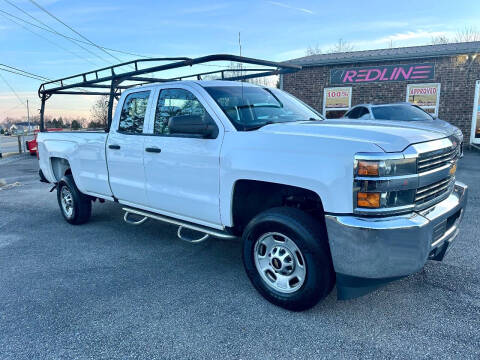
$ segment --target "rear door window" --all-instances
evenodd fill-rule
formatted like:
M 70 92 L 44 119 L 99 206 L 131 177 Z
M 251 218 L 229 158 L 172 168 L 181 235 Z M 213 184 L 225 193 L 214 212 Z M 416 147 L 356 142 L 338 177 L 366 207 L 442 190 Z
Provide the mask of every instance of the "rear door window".
M 142 91 L 133 93 L 127 96 L 124 102 L 121 113 L 120 118 L 118 131 L 122 133 L 129 134 L 143 134 L 143 129 L 150 91 Z

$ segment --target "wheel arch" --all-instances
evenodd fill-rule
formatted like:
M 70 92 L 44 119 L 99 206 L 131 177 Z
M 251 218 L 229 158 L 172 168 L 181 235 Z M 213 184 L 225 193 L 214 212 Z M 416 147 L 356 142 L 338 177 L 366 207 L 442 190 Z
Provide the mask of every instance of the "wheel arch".
M 231 210 L 231 226 L 234 233 L 240 235 L 248 222 L 261 212 L 270 208 L 282 206 L 293 207 L 298 208 L 312 215 L 324 225 L 324 209 L 322 200 L 319 194 L 310 189 L 291 185 L 266 181 L 246 179 L 239 179 L 233 184 L 230 208 Z
M 51 157 L 50 159 L 50 163 L 53 175 L 55 178 L 56 182 L 58 182 L 66 175 L 71 175 L 73 176 L 70 163 L 68 159 L 59 157 Z

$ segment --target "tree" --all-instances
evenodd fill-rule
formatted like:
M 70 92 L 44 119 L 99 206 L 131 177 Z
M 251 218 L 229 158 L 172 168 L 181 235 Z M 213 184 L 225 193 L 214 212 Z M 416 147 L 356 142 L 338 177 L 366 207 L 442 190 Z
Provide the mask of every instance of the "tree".
M 75 120 L 74 119 L 71 123 L 71 129 L 74 130 L 79 130 L 81 127 L 81 125 L 79 121 Z
M 345 41 L 341 38 L 340 38 L 337 43 L 328 49 L 325 53 L 336 53 L 349 52 L 354 50 L 354 46 L 350 43 Z M 314 46 L 315 47 L 309 46 L 306 50 L 306 56 L 317 55 L 322 54 L 323 52 L 318 43 Z M 392 45 L 393 47 L 393 42 Z
M 309 46 L 306 50 L 306 54 L 307 56 L 316 55 L 322 54 L 322 51 L 318 43 L 314 46 L 315 47 Z
M 103 128 L 105 127 L 105 123 L 101 122 L 89 121 L 91 122 L 89 122 L 87 127 L 90 129 L 94 129 Z
M 474 27 L 465 27 L 465 28 L 457 30 L 456 34 L 451 38 L 450 38 L 445 35 L 440 35 L 432 38 L 431 45 L 467 42 L 480 41 L 480 32 Z
M 352 44 L 345 41 L 341 38 L 340 38 L 337 43 L 328 50 L 327 53 L 336 53 L 349 52 L 354 50 L 354 46 Z
M 450 42 L 448 38 L 444 35 L 439 35 L 441 36 L 432 37 L 431 41 L 431 45 L 446 44 Z
M 2 127 L 0 130 L 0 134 L 3 135 L 5 131 Z
M 454 42 L 467 42 L 480 41 L 480 33 L 475 27 L 471 26 L 472 27 L 466 27 L 457 31 L 455 36 L 454 37 Z
M 109 96 L 107 95 L 103 95 L 97 99 L 91 108 L 91 121 L 87 127 L 92 128 L 90 125 L 93 123 L 94 124 L 93 128 L 102 127 L 105 127 L 107 123 L 108 112 L 108 108 Z M 100 127 L 96 125 L 101 124 Z

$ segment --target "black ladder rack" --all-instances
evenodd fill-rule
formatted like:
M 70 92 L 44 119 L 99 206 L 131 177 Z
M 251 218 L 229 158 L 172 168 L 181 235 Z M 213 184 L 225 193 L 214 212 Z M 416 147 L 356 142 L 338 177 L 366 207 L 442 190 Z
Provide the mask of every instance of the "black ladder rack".
M 180 57 L 149 58 L 135 60 L 43 83 L 39 86 L 38 94 L 41 99 L 40 120 L 40 131 L 45 131 L 44 121 L 45 103 L 53 94 L 76 95 L 108 95 L 109 99 L 106 131 L 109 130 L 112 118 L 113 101 L 120 96 L 122 90 L 135 86 L 156 82 L 178 81 L 190 78 L 202 79 L 202 76 L 216 74 L 220 76 L 219 80 L 245 80 L 249 79 L 295 72 L 301 69 L 301 66 L 227 54 L 216 54 L 196 58 Z M 189 68 L 196 65 L 214 62 L 227 61 L 243 64 L 262 66 L 262 68 L 255 67 L 249 68 L 240 67 L 236 69 L 228 68 L 212 71 L 189 74 L 173 78 L 167 78 L 151 77 L 151 74 L 179 68 Z M 129 85 L 120 85 L 128 80 Z M 152 65 L 152 63 L 164 63 Z

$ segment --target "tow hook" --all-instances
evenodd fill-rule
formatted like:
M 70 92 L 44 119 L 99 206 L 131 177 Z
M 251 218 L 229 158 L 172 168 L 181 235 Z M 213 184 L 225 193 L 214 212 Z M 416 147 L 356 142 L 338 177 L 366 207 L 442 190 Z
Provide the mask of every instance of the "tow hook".
M 51 188 L 49 192 L 52 192 L 57 188 L 58 184 L 59 183 L 55 183 L 53 187 Z

